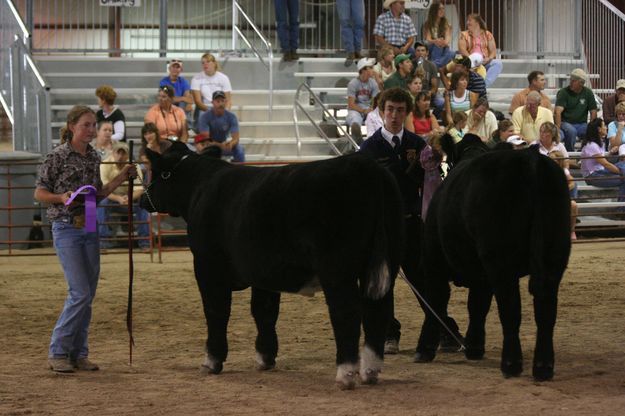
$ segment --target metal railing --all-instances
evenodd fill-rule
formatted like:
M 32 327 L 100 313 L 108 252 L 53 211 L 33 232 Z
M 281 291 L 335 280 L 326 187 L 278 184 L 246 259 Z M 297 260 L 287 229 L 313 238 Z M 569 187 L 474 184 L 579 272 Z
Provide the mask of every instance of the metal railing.
M 15 8 L 10 0 L 0 0 L 0 43 L 0 66 L 2 73 L 0 80 L 0 101 L 12 125 L 13 149 L 17 151 L 24 151 L 43 154 L 49 151 L 52 145 L 50 122 L 50 107 L 49 88 L 31 57 L 27 45 L 30 39 L 30 35 Z
M 293 105 L 293 119 L 294 123 L 297 149 L 297 156 L 301 156 L 301 149 L 302 143 L 299 128 L 298 109 L 302 111 L 321 137 L 326 141 L 334 153 L 339 156 L 343 154 L 318 124 L 309 112 L 301 103 L 301 94 L 304 89 L 309 94 L 308 98 L 308 102 L 318 104 L 322 110 L 324 117 L 328 117 L 336 126 L 342 135 L 346 138 L 348 143 L 355 151 L 359 150 L 359 146 L 336 119 L 332 113 L 314 92 L 306 83 L 302 83 L 297 89 L 294 96 Z
M 259 59 L 268 71 L 269 80 L 268 81 L 268 116 L 270 122 L 272 120 L 273 100 L 273 83 L 274 79 L 273 72 L 273 56 L 272 45 L 266 39 L 254 23 L 240 6 L 237 0 L 232 0 L 233 25 L 232 42 L 232 49 L 237 51 L 237 40 L 239 36 Z M 258 49 L 252 44 L 239 25 L 239 16 L 243 17 L 246 24 L 260 40 L 265 47 L 267 55 L 267 59 L 265 60 Z

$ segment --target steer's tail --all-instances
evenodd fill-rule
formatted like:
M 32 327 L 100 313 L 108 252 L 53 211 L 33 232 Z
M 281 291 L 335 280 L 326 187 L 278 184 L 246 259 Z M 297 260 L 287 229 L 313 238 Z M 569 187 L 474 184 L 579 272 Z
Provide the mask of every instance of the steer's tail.
M 392 286 L 393 281 L 398 273 L 404 244 L 403 209 L 400 193 L 394 178 L 383 168 L 381 178 L 377 183 L 382 189 L 375 195 L 384 195 L 377 202 L 377 208 L 373 218 L 375 218 L 375 224 L 373 236 L 373 242 L 366 271 L 366 281 L 362 282 L 365 289 L 365 295 L 374 299 L 379 299 L 386 295 Z

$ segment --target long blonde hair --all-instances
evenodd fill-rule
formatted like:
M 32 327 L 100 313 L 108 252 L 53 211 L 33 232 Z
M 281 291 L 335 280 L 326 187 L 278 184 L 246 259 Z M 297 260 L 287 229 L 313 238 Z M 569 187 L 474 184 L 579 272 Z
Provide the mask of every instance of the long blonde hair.
M 69 127 L 71 125 L 75 125 L 83 115 L 89 113 L 95 116 L 95 112 L 90 108 L 86 106 L 81 105 L 77 105 L 72 108 L 68 113 L 66 123 L 67 124 L 60 129 L 60 144 L 63 144 L 67 142 L 72 142 L 73 134 Z

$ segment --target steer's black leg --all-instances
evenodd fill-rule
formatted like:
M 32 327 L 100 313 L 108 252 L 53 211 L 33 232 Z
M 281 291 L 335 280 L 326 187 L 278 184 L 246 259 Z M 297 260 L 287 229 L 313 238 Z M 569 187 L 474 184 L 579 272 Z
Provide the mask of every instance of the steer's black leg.
M 466 335 L 466 348 L 465 355 L 467 359 L 474 360 L 482 359 L 485 352 L 485 321 L 491 305 L 492 299 L 492 291 L 488 285 L 484 283 L 470 288 L 468 298 L 469 323 Z
M 392 317 L 393 305 L 393 285 L 383 298 L 375 300 L 369 298 L 363 297 L 363 327 L 365 338 L 364 348 L 361 353 L 360 372 L 360 376 L 363 383 L 368 384 L 376 384 L 378 380 L 378 375 L 382 368 L 386 331 Z
M 361 316 L 362 316 L 359 290 L 356 280 L 336 277 L 328 280 L 320 279 L 322 284 L 333 328 L 337 351 L 336 357 L 337 369 L 336 383 L 342 389 L 351 389 L 355 387 L 359 359 L 358 349 L 360 334 Z
M 537 329 L 536 341 L 533 364 L 533 377 L 538 381 L 552 380 L 554 372 L 553 332 L 556 320 L 557 312 L 558 288 L 558 284 L 550 282 L 545 283 L 541 294 L 534 294 L 534 312 Z
M 521 320 L 521 306 L 518 279 L 507 276 L 500 280 L 501 284 L 495 291 L 501 325 L 503 330 L 503 345 L 501 363 L 500 368 L 505 377 L 515 377 L 521 375 L 523 368 L 523 364 L 522 353 L 519 336 L 519 331 Z
M 258 333 L 256 338 L 257 368 L 260 370 L 269 370 L 275 368 L 275 361 L 278 350 L 278 340 L 276 330 L 276 323 L 279 315 L 280 297 L 280 293 L 276 292 L 272 292 L 256 288 L 252 288 L 251 307 L 251 311 L 255 321 Z
M 194 266 L 197 284 L 201 294 L 204 312 L 207 325 L 208 336 L 206 343 L 206 358 L 202 366 L 204 371 L 214 374 L 219 374 L 223 368 L 223 362 L 226 360 L 228 352 L 227 335 L 227 327 L 230 315 L 232 294 L 230 288 L 216 282 L 208 277 L 210 276 L 208 261 L 197 260 L 197 255 L 194 259 Z
M 435 358 L 437 347 L 438 349 L 440 338 L 440 330 L 441 326 L 438 320 L 427 307 L 423 306 L 425 317 L 418 342 L 414 361 L 419 363 L 430 362 Z M 425 291 L 425 297 L 427 302 L 441 319 L 447 320 L 447 308 L 450 296 L 450 289 L 448 281 L 443 276 L 428 276 Z

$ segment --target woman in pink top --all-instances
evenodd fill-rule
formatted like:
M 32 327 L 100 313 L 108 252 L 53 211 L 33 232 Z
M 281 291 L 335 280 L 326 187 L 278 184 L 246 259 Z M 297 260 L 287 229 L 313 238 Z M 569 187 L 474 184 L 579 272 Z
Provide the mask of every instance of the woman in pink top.
M 621 161 L 614 164 L 610 163 L 604 156 L 603 143 L 603 139 L 607 133 L 606 125 L 601 118 L 597 118 L 588 123 L 587 132 L 582 144 L 581 161 L 581 169 L 585 180 L 588 185 L 604 188 L 619 187 L 618 198 L 619 202 L 625 201 L 625 161 Z
M 467 57 L 473 53 L 478 53 L 483 56 L 482 64 L 487 69 L 485 81 L 487 89 L 492 85 L 502 70 L 502 61 L 496 58 L 497 52 L 496 44 L 492 33 L 488 31 L 485 22 L 479 14 L 470 14 L 467 19 L 467 30 L 461 33 L 458 42 L 458 52 Z
M 158 97 L 158 103 L 150 108 L 144 118 L 144 123 L 152 123 L 156 125 L 158 129 L 160 138 L 164 140 L 167 139 L 178 141 L 187 142 L 188 136 L 186 118 L 185 112 L 180 107 L 173 105 L 173 96 L 174 92 L 173 87 L 166 85 L 159 88 Z

